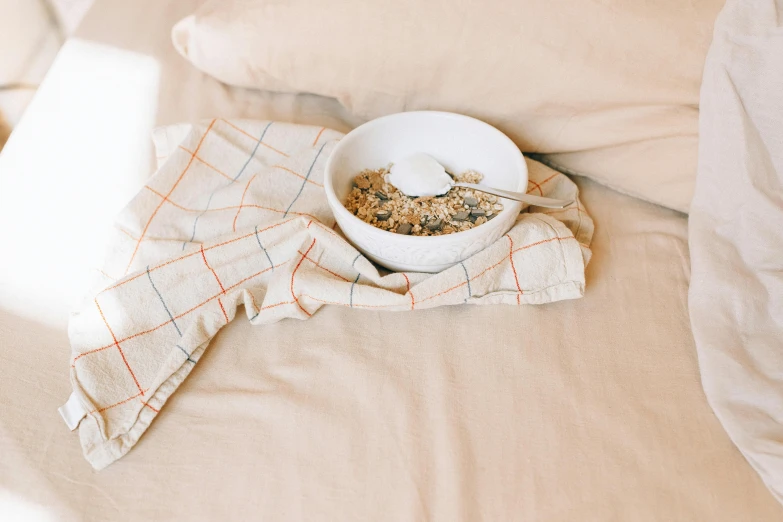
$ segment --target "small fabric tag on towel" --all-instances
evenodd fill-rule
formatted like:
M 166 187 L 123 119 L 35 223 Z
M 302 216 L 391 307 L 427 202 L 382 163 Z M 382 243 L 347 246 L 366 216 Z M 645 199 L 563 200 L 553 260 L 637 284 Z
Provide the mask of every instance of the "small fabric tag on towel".
M 74 431 L 78 426 L 82 419 L 86 416 L 88 412 L 74 391 L 70 396 L 67 402 L 62 406 L 58 410 L 70 431 Z

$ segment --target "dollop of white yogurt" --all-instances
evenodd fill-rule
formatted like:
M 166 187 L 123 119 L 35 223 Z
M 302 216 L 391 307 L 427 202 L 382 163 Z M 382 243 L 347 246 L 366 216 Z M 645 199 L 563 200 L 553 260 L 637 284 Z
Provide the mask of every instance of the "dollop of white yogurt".
M 443 166 L 426 153 L 417 152 L 392 164 L 390 172 L 386 177 L 386 181 L 408 196 L 414 197 L 429 196 L 435 196 L 444 194 L 452 188 L 453 180 L 446 172 Z

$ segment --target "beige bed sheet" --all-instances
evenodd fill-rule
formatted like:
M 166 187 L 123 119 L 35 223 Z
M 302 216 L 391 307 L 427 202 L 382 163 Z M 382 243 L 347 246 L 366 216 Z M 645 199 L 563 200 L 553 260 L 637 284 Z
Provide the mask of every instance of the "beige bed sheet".
M 68 432 L 55 410 L 68 396 L 69 341 L 61 322 L 24 319 L 13 303 L 35 295 L 3 281 L 0 317 L 0 520 L 8 513 L 39 515 L 41 520 L 401 520 L 692 521 L 781 520 L 783 510 L 732 444 L 704 400 L 686 306 L 689 266 L 684 215 L 624 196 L 588 181 L 577 180 L 597 225 L 585 299 L 537 307 L 456 307 L 409 313 L 388 313 L 324 308 L 307 322 L 287 321 L 261 328 L 238 319 L 223 330 L 131 454 L 103 471 L 95 473 L 83 458 L 76 435 Z M 348 127 L 351 123 L 333 102 L 308 96 L 277 96 L 225 88 L 191 69 L 168 46 L 167 28 L 197 2 L 147 0 L 132 3 L 100 0 L 81 29 L 81 37 L 156 56 L 161 64 L 158 124 L 210 116 L 267 117 Z M 0 171 L 0 196 L 10 177 L 22 175 L 20 159 Z M 1 257 L 35 264 L 19 244 Z

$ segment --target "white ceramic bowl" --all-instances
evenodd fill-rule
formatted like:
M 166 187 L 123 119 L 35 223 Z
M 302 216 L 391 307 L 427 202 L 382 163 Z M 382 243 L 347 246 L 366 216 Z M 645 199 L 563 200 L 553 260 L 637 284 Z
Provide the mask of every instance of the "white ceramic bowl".
M 482 121 L 459 114 L 430 111 L 420 111 L 394 114 L 373 120 L 354 129 L 340 141 L 328 159 L 325 170 L 325 189 L 329 204 L 341 229 L 350 242 L 371 260 L 394 271 L 438 272 L 462 261 L 493 243 L 512 227 L 522 207 L 522 203 L 501 198 L 504 208 L 496 218 L 470 230 L 439 236 L 424 237 L 403 235 L 382 230 L 362 221 L 346 209 L 343 203 L 351 189 L 354 176 L 364 169 L 377 169 L 418 151 L 428 153 L 452 173 L 460 173 L 472 169 L 484 174 L 483 184 L 502 189 L 525 192 L 529 174 L 523 156 L 515 144 L 503 133 Z

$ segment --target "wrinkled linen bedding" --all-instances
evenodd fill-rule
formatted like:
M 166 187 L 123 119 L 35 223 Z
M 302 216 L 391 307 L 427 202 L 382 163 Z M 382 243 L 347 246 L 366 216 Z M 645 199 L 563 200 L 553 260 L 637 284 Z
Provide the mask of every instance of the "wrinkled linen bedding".
M 783 0 L 729 1 L 716 23 L 715 37 L 707 59 L 701 95 L 699 170 L 695 198 L 691 207 L 689 237 L 693 272 L 689 294 L 690 316 L 699 357 L 702 379 L 707 398 L 733 441 L 779 500 L 783 501 Z

